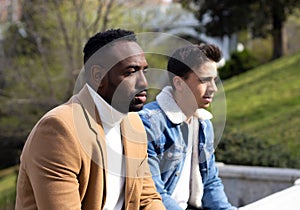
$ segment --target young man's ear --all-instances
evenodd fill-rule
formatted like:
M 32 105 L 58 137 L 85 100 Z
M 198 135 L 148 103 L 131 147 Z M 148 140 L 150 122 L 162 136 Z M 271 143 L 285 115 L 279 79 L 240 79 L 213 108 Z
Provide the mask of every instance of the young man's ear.
M 175 88 L 175 90 L 180 91 L 184 90 L 183 89 L 183 85 L 185 85 L 184 82 L 181 77 L 177 76 L 174 76 L 173 79 L 173 84 Z

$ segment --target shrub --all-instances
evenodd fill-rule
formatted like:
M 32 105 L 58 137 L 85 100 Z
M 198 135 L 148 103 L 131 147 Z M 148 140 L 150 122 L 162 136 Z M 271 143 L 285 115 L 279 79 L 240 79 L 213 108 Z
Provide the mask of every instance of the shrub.
M 247 50 L 244 50 L 240 52 L 233 52 L 231 55 L 230 61 L 229 59 L 224 66 L 219 69 L 219 74 L 221 79 L 227 79 L 239 74 L 247 71 L 259 65 L 259 62 L 251 52 Z
M 221 162 L 228 164 L 246 165 L 255 166 L 280 167 L 284 167 L 295 168 L 295 166 L 300 166 L 300 161 L 292 158 L 289 154 L 286 145 L 280 144 L 273 144 L 269 142 L 243 133 L 239 133 L 238 131 L 230 131 L 225 133 L 216 150 L 216 159 Z

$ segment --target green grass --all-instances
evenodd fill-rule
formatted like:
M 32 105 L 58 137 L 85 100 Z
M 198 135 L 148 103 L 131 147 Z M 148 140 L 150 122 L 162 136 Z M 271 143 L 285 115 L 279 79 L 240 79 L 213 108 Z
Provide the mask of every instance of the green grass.
M 226 126 L 239 132 L 268 142 L 273 145 L 280 144 L 285 146 L 292 158 L 296 159 L 300 159 L 300 140 L 299 142 L 300 133 L 300 53 L 291 56 L 282 58 L 261 66 L 245 73 L 225 81 L 223 85 L 225 90 L 227 107 L 227 124 Z M 296 166 L 288 166 L 300 168 L 300 164 Z
M 15 199 L 16 192 L 15 188 L 16 184 L 17 173 L 16 172 L 17 168 L 16 167 L 13 167 L 3 170 L 0 171 L 0 209 L 8 209 L 8 206 L 12 207 L 14 203 Z

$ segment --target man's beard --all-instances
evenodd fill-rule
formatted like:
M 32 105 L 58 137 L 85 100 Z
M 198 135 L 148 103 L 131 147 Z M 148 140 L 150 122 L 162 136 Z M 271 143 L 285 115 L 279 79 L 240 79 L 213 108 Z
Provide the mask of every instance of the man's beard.
M 129 112 L 138 112 L 138 111 L 142 110 L 144 104 L 135 100 L 135 99 L 136 98 L 132 99 L 129 105 Z
M 111 101 L 108 100 L 107 102 L 113 107 L 120 112 L 124 113 L 125 114 L 129 112 L 136 112 L 141 111 L 145 102 L 145 99 L 140 99 L 139 96 L 147 97 L 147 90 L 143 90 L 141 91 L 140 91 L 130 97 L 124 97 L 125 94 L 120 93 L 114 97 L 113 97 Z M 131 100 L 131 101 L 128 100 L 132 99 Z
M 137 112 L 141 110 L 142 110 L 143 106 L 144 105 L 140 106 L 137 106 L 137 105 L 133 103 L 133 102 L 132 100 L 129 106 L 129 112 Z

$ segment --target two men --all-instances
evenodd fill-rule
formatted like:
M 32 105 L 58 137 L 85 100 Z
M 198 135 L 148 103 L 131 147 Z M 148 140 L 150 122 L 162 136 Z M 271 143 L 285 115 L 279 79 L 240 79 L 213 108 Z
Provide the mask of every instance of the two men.
M 167 69 L 170 79 L 171 85 L 164 88 L 157 96 L 155 101 L 148 104 L 139 113 L 147 131 L 149 164 L 156 187 L 162 198 L 164 205 L 168 210 L 195 209 L 210 209 L 217 210 L 224 209 L 228 210 L 235 209 L 228 201 L 223 189 L 223 185 L 218 175 L 218 171 L 215 165 L 214 148 L 214 133 L 211 121 L 212 115 L 203 108 L 207 108 L 212 101 L 214 94 L 217 90 L 216 82 L 217 76 L 217 63 L 221 58 L 221 53 L 219 49 L 213 45 L 190 45 L 177 49 L 169 59 Z
M 97 209 L 126 209 L 130 210 L 149 209 L 155 210 L 164 209 L 160 196 L 156 191 L 147 162 L 147 140 L 143 125 L 137 113 L 127 113 L 131 111 L 141 110 L 146 99 L 147 82 L 144 73 L 148 67 L 143 51 L 137 43 L 133 32 L 119 29 L 96 34 L 88 40 L 84 48 L 84 58 L 86 83 L 78 94 L 74 95 L 68 102 L 55 108 L 43 116 L 32 130 L 23 149 L 17 186 L 16 210 L 39 209 L 84 209 L 88 210 Z
M 147 64 L 143 51 L 137 43 L 134 33 L 126 30 L 110 30 L 95 35 L 89 39 L 84 48 L 85 79 L 86 83 L 81 90 L 66 103 L 57 107 L 44 115 L 32 130 L 23 149 L 17 187 L 16 209 L 130 209 L 185 209 L 189 207 L 215 209 L 231 209 L 223 190 L 223 185 L 218 177 L 213 154 L 213 132 L 209 113 L 201 108 L 208 107 L 216 90 L 214 80 L 217 76 L 216 63 L 220 58 L 220 52 L 213 46 L 189 46 L 178 50 L 170 59 L 168 66 L 172 87 L 166 87 L 157 97 L 157 102 L 150 103 L 140 114 L 146 128 L 147 134 L 137 113 L 130 112 L 141 110 L 146 100 L 147 81 L 144 74 L 147 68 Z M 155 184 L 152 179 L 147 160 L 147 135 L 150 167 Z

